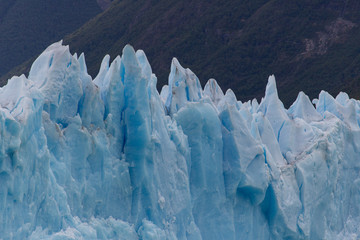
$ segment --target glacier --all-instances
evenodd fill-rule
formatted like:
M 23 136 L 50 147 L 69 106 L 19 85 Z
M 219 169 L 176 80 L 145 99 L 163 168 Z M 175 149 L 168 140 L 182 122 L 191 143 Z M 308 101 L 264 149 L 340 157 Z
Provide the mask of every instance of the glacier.
M 59 42 L 51 45 L 35 60 L 28 76 L 13 76 L 0 92 L 0 239 L 144 239 L 205 239 L 358 239 L 360 235 L 360 102 L 341 92 L 336 98 L 324 91 L 313 102 L 301 91 L 290 109 L 286 109 L 278 97 L 274 75 L 269 77 L 264 97 L 259 104 L 256 99 L 246 102 L 238 101 L 232 90 L 223 91 L 214 79 L 210 79 L 203 89 L 193 71 L 182 67 L 176 58 L 172 59 L 169 83 L 159 93 L 156 88 L 157 80 L 143 50 L 136 51 L 127 44 L 121 54 L 110 63 L 110 56 L 104 56 L 98 75 L 93 79 L 88 75 L 84 55 L 71 54 L 68 47 Z

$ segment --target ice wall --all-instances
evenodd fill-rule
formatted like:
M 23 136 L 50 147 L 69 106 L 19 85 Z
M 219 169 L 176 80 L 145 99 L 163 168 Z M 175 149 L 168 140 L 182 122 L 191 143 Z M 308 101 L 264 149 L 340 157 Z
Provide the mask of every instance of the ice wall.
M 87 73 L 84 55 L 71 55 L 68 47 L 59 42 L 48 47 L 33 64 L 29 76 L 13 77 L 0 91 L 0 239 L 217 239 L 354 239 L 360 237 L 360 102 L 341 93 L 335 98 L 322 91 L 314 106 L 305 94 L 301 92 L 290 109 L 285 109 L 278 97 L 274 77 L 270 75 L 265 95 L 260 104 L 255 100 L 243 103 L 238 101 L 231 90 L 223 92 L 214 79 L 210 79 L 203 90 L 195 73 L 182 67 L 176 59 L 172 61 L 168 87 L 164 86 L 160 94 L 156 89 L 156 77 L 153 73 L 144 53 L 129 46 L 111 64 L 109 55 L 104 58 L 98 75 L 93 81 Z

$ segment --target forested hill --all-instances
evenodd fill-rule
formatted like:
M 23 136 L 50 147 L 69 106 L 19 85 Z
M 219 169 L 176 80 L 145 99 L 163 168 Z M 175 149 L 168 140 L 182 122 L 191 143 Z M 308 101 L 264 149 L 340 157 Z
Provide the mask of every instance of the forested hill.
M 298 92 L 302 90 L 312 98 L 317 97 L 320 90 L 324 89 L 334 95 L 341 91 L 347 91 L 351 97 L 360 98 L 360 13 L 360 2 L 355 0 L 305 0 L 299 1 L 277 0 L 216 0 L 179 1 L 171 0 L 116 0 L 108 9 L 91 20 L 71 34 L 65 37 L 65 43 L 70 45 L 71 52 L 84 52 L 90 74 L 94 77 L 98 70 L 102 57 L 108 53 L 113 58 L 120 54 L 124 46 L 129 42 L 135 48 L 144 50 L 158 79 L 158 88 L 166 83 L 172 57 L 177 57 L 183 66 L 191 68 L 197 75 L 203 84 L 211 77 L 215 78 L 225 90 L 231 88 L 240 100 L 248 100 L 256 97 L 260 99 L 264 94 L 267 79 L 270 74 L 276 74 L 280 97 L 288 107 L 294 100 Z

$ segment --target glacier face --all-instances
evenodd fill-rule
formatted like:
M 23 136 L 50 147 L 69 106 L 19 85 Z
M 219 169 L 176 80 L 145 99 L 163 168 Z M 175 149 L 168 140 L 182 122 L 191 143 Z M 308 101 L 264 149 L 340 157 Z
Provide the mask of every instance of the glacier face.
M 68 47 L 59 42 L 48 47 L 33 64 L 29 76 L 13 77 L 0 91 L 0 239 L 7 239 L 252 239 L 352 239 L 360 236 L 360 102 L 341 92 L 336 98 L 322 91 L 314 106 L 305 94 L 301 92 L 290 109 L 285 109 L 277 94 L 275 78 L 270 75 L 265 95 L 260 104 L 255 100 L 241 103 L 230 89 L 224 94 L 214 79 L 210 79 L 203 90 L 195 73 L 182 67 L 176 59 L 172 60 L 169 86 L 164 86 L 160 94 L 156 89 L 156 79 L 143 51 L 135 51 L 129 46 L 110 64 L 110 56 L 105 56 L 98 75 L 93 81 L 87 73 L 84 55 L 71 55 Z

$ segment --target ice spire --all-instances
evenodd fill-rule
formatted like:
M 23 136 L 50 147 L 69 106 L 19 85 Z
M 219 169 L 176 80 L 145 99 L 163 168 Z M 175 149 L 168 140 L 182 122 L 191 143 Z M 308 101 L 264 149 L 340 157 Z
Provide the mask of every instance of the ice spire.
M 188 102 L 194 102 L 199 101 L 202 97 L 202 89 L 199 80 L 193 72 L 189 69 L 184 69 L 180 64 L 176 58 L 173 58 L 171 65 L 171 71 L 169 77 L 169 83 L 168 96 L 165 103 L 165 107 L 170 115 L 174 114 Z
M 321 115 L 316 111 L 313 105 L 308 97 L 301 90 L 301 93 L 300 91 L 296 100 L 290 107 L 288 110 L 288 114 L 293 118 L 301 118 L 305 120 L 306 122 L 319 121 L 322 119 Z

